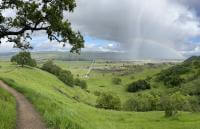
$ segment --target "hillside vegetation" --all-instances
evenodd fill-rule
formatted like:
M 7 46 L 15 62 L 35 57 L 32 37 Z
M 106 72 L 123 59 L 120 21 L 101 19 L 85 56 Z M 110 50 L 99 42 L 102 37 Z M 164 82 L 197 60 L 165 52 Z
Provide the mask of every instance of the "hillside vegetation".
M 197 98 L 199 94 L 192 90 L 186 90 L 197 86 L 199 78 L 194 76 L 197 72 L 190 71 L 185 73 L 178 74 L 179 78 L 186 80 L 193 76 L 194 80 L 188 81 L 189 86 L 181 82 L 180 85 L 174 86 L 169 86 L 160 77 L 164 72 L 168 73 L 167 71 L 171 69 L 169 64 L 154 65 L 150 64 L 140 66 L 131 64 L 127 65 L 119 62 L 111 63 L 107 62 L 96 62 L 95 68 L 91 72 L 89 78 L 84 78 L 85 72 L 86 74 L 89 66 L 90 66 L 90 62 L 73 62 L 55 61 L 56 65 L 61 67 L 63 69 L 70 70 L 76 78 L 81 78 L 86 81 L 88 85 L 88 89 L 84 90 L 79 87 L 71 87 L 64 83 L 54 75 L 37 68 L 25 67 L 26 68 L 19 67 L 14 64 L 7 62 L 0 62 L 0 77 L 3 81 L 19 91 L 19 92 L 23 93 L 41 115 L 49 129 L 151 129 L 198 129 L 200 126 L 200 114 L 196 112 L 192 114 L 190 111 L 184 112 L 180 112 L 176 115 L 172 117 L 165 117 L 164 112 L 162 111 L 151 110 L 150 112 L 145 112 L 143 110 L 137 110 L 143 112 L 135 112 L 136 110 L 131 110 L 124 106 L 131 98 L 152 93 L 176 93 L 178 91 L 185 96 L 189 95 Z M 121 102 L 121 107 L 120 111 L 100 109 L 102 108 L 96 108 L 97 103 L 102 93 L 109 93 L 117 95 Z M 137 91 L 136 93 L 129 93 L 127 90 L 128 85 L 139 80 L 146 80 L 150 84 L 151 89 Z M 120 84 L 113 83 L 113 78 L 120 78 Z M 197 68 L 193 64 L 188 66 L 195 71 Z M 193 108 L 199 109 L 195 105 Z

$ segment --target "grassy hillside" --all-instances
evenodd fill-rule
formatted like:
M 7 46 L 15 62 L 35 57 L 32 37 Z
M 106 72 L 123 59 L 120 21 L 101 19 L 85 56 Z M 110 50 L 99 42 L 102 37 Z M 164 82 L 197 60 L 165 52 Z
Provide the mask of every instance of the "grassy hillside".
M 135 94 L 126 92 L 127 86 L 130 83 L 137 80 L 142 79 L 146 79 L 146 78 L 154 76 L 160 72 L 161 70 L 166 69 L 174 65 L 169 64 L 156 64 L 152 67 L 151 64 L 142 65 L 138 65 L 133 62 L 115 62 L 97 61 L 93 67 L 92 71 L 90 73 L 88 78 L 85 78 L 85 74 L 86 75 L 91 64 L 91 60 L 90 62 L 86 61 L 55 61 L 56 64 L 62 68 L 68 70 L 72 71 L 75 77 L 79 77 L 86 80 L 88 84 L 88 89 L 91 93 L 95 94 L 98 92 L 102 93 L 103 92 L 111 92 L 118 95 L 122 101 L 123 104 L 127 99 L 131 98 L 129 97 L 134 97 Z M 113 78 L 120 78 L 122 81 L 119 85 L 113 84 L 112 81 Z M 163 87 L 160 86 L 159 88 L 155 88 L 155 90 L 161 89 L 161 91 Z M 144 91 L 147 92 L 151 92 L 149 91 Z M 157 82 L 156 84 L 153 85 L 157 85 Z M 154 90 L 153 88 L 151 91 Z
M 3 89 L 0 88 L 0 129 L 14 129 L 16 125 L 16 103 L 14 97 L 9 94 L 8 92 Z
M 63 83 L 54 76 L 48 73 L 35 68 L 21 68 L 11 64 L 7 62 L 0 62 L 1 67 L 0 72 L 0 77 L 7 83 L 22 93 L 32 102 L 35 107 L 40 113 L 43 118 L 47 124 L 49 129 L 90 129 L 150 129 L 148 128 L 157 129 L 198 129 L 200 126 L 200 113 L 181 113 L 177 116 L 172 118 L 165 118 L 163 112 L 148 112 L 144 113 L 140 112 L 133 112 L 113 111 L 109 110 L 97 109 L 91 105 L 95 104 L 96 96 L 91 92 L 87 92 L 78 88 L 71 88 Z M 109 86 L 110 82 L 109 83 L 97 81 L 99 80 L 88 80 L 89 86 L 89 90 L 93 91 L 97 90 L 101 90 L 98 83 L 101 83 L 110 89 Z M 122 96 L 125 94 L 122 88 L 116 88 L 116 92 Z M 123 81 L 124 86 L 127 82 L 124 77 Z M 101 79 L 98 74 L 97 78 Z M 114 89 L 112 84 L 112 89 Z M 144 76 L 140 75 L 142 77 Z

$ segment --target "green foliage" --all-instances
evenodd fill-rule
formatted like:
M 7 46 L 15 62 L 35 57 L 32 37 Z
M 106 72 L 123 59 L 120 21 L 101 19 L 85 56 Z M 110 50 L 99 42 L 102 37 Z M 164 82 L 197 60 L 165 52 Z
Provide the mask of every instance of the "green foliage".
M 139 80 L 137 81 L 132 83 L 128 85 L 127 91 L 130 92 L 137 92 L 143 90 L 151 89 L 150 83 L 149 83 L 145 80 Z
M 178 112 L 178 110 L 181 110 L 182 111 L 188 108 L 189 104 L 188 98 L 180 93 L 181 92 L 177 92 L 173 94 L 165 97 L 164 98 L 163 97 L 161 101 L 164 111 L 165 109 L 165 116 L 168 117 L 175 116 Z
M 101 108 L 115 110 L 120 110 L 121 108 L 121 101 L 119 97 L 114 95 L 110 93 L 100 93 L 102 94 L 98 97 L 97 102 L 96 108 L 97 106 L 97 108 Z
M 185 93 L 186 94 L 193 96 L 200 96 L 200 78 L 197 79 L 192 81 L 186 84 L 182 85 L 182 87 L 181 91 Z
M 141 112 L 152 111 L 161 110 L 160 97 L 159 95 L 147 94 L 138 94 L 133 97 L 127 100 L 124 105 L 125 110 L 132 111 L 143 111 Z
M 58 78 L 63 82 L 68 85 L 73 87 L 74 83 L 74 81 L 73 76 L 71 72 L 66 70 L 61 70 L 63 71 L 60 71 Z
M 195 67 L 196 68 L 200 68 L 200 60 L 197 60 L 193 62 L 193 64 Z
M 195 112 L 200 112 L 200 97 L 198 96 L 191 96 L 188 98 L 190 111 Z
M 9 39 L 6 41 L 10 42 L 14 42 L 16 47 L 23 49 L 27 49 L 32 48 L 30 44 L 27 39 L 31 39 L 31 34 L 36 31 L 42 31 L 46 33 L 51 41 L 53 40 L 58 42 L 60 43 L 64 43 L 63 46 L 65 46 L 67 42 L 68 43 L 72 45 L 72 47 L 71 51 L 74 52 L 79 52 L 81 48 L 85 47 L 84 46 L 84 40 L 82 35 L 78 32 L 73 31 L 71 24 L 68 20 L 64 18 L 64 13 L 67 12 L 73 12 L 73 11 L 76 6 L 75 0 L 43 0 L 39 2 L 30 0 L 31 1 L 17 0 L 3 0 L 0 4 L 0 39 L 5 38 Z M 15 17 L 5 16 L 4 17 L 3 12 L 6 10 L 13 10 L 11 9 L 16 9 L 16 13 Z
M 35 59 L 30 59 L 28 63 L 28 65 L 32 67 L 36 67 L 37 65 L 37 63 Z
M 22 66 L 23 68 L 25 64 L 26 65 L 33 67 L 36 67 L 37 65 L 37 64 L 36 60 L 31 58 L 31 56 L 30 52 L 22 51 L 24 52 L 21 52 L 16 55 L 11 57 L 11 62 L 16 62 L 17 64 Z
M 13 62 L 17 62 L 17 56 L 15 55 L 16 56 L 12 56 L 10 61 Z
M 78 78 L 77 77 L 74 81 L 74 83 L 77 87 L 78 86 L 83 89 L 87 89 L 87 82 L 85 80 L 81 80 Z
M 116 85 L 118 85 L 122 83 L 122 80 L 119 78 L 112 78 L 112 83 Z
M 190 64 L 195 61 L 200 61 L 200 56 L 193 56 L 187 59 L 182 63 L 186 64 Z
M 48 60 L 50 61 L 45 62 L 41 68 L 41 69 L 46 71 L 52 74 L 53 74 L 58 77 L 61 81 L 70 86 L 73 86 L 73 76 L 70 71 L 64 70 L 63 70 L 58 66 L 54 64 L 52 60 Z
M 41 69 L 53 74 L 58 77 L 61 81 L 68 85 L 72 87 L 75 85 L 81 87 L 83 89 L 87 89 L 87 85 L 86 81 L 78 79 L 79 78 L 75 79 L 74 79 L 73 75 L 70 71 L 61 69 L 61 68 L 53 63 L 53 61 L 49 60 L 50 61 L 45 62 L 41 68 Z
M 157 80 L 159 81 L 163 81 L 165 85 L 169 86 L 170 87 L 176 87 L 181 85 L 185 80 L 182 78 L 180 76 L 187 73 L 191 71 L 191 68 L 187 67 L 186 67 L 183 65 L 177 65 L 175 66 L 174 66 L 166 70 L 161 71 L 159 75 L 157 76 Z
M 50 61 L 45 62 L 41 68 L 43 70 L 48 71 L 48 72 L 53 74 L 57 76 L 59 76 L 60 73 L 62 69 L 56 65 L 52 63 L 54 62 L 52 60 L 48 60 Z

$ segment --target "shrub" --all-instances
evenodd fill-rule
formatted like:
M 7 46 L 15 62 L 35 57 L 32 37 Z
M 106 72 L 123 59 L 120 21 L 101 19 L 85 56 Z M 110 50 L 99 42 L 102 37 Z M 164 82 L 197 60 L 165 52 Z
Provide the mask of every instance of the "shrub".
M 132 111 L 140 111 L 144 112 L 149 111 L 153 111 L 160 110 L 161 107 L 160 102 L 160 96 L 156 95 L 148 94 L 139 94 L 127 100 L 124 105 L 125 110 Z
M 112 78 L 112 83 L 117 85 L 121 84 L 122 80 L 119 78 Z
M 73 77 L 73 76 L 70 71 L 64 70 L 62 70 L 59 74 L 58 78 L 63 82 L 68 85 L 73 87 L 74 82 Z
M 99 91 L 94 91 L 94 95 L 96 96 L 100 96 L 101 94 L 101 92 Z
M 170 86 L 168 87 L 173 87 L 180 86 L 184 81 L 184 79 L 180 77 L 180 75 L 185 74 L 189 72 L 190 72 L 191 68 L 187 67 L 183 65 L 178 65 L 173 67 L 172 67 L 166 70 L 161 71 L 158 75 L 157 78 L 158 81 L 163 81 L 165 85 Z
M 54 62 L 50 60 L 43 64 L 42 68 L 41 66 L 41 69 L 53 74 L 57 76 L 59 76 L 60 73 L 62 69 L 56 65 L 52 63 Z
M 78 86 L 83 89 L 87 89 L 87 84 L 85 80 L 81 80 L 77 78 L 74 80 L 74 84 L 77 86 Z
M 200 110 L 200 101 L 199 97 L 195 96 L 191 96 L 190 98 L 189 96 L 189 100 L 188 98 L 190 106 L 190 110 L 194 112 L 199 112 Z
M 21 52 L 16 55 L 12 57 L 11 58 L 11 62 L 16 62 L 17 64 L 22 66 L 23 68 L 25 64 L 26 65 L 33 67 L 36 67 L 37 65 L 36 60 L 32 59 L 31 56 L 30 52 L 22 51 L 24 52 Z
M 182 111 L 188 107 L 189 103 L 188 98 L 180 93 L 181 92 L 177 92 L 173 94 L 165 97 L 163 99 L 162 97 L 161 103 L 163 108 L 165 112 L 165 116 L 168 117 L 175 116 L 178 112 L 178 110 L 181 110 Z
M 139 80 L 139 81 L 134 82 L 128 85 L 128 87 L 127 91 L 130 92 L 135 92 L 148 89 L 151 89 L 150 83 L 146 82 L 148 81 L 143 80 Z
M 97 106 L 97 108 L 101 108 L 115 110 L 120 110 L 121 108 L 121 101 L 119 97 L 114 95 L 110 93 L 103 93 L 98 97 L 97 102 L 96 108 Z
M 74 80 L 73 75 L 70 71 L 64 70 L 63 70 L 58 66 L 52 63 L 54 62 L 50 60 L 43 64 L 42 68 L 41 66 L 41 69 L 53 74 L 59 78 L 59 80 L 60 80 L 64 83 L 72 87 L 73 87 L 74 83 Z M 82 85 L 84 85 L 83 83 Z
M 163 79 L 165 85 L 166 85 L 170 87 L 176 87 L 181 85 L 184 81 L 185 80 L 176 75 L 172 75 L 172 76 L 165 77 L 164 81 Z

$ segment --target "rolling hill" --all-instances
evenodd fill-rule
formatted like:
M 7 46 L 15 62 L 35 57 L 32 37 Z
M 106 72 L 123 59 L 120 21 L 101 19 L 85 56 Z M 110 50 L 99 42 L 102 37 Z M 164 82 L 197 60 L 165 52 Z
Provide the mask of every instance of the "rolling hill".
M 95 107 L 97 96 L 95 94 L 96 91 L 104 92 L 111 91 L 119 95 L 124 103 L 129 97 L 134 97 L 136 93 L 126 93 L 126 85 L 133 81 L 140 79 L 145 79 L 150 76 L 154 78 L 150 81 L 155 88 L 151 90 L 169 90 L 163 83 L 163 81 L 157 82 L 153 80 L 164 72 L 167 73 L 171 70 L 171 65 L 160 65 L 152 67 L 146 65 L 141 67 L 139 66 L 136 67 L 142 70 L 135 71 L 135 66 L 132 72 L 127 74 L 123 74 L 116 69 L 112 72 L 107 70 L 110 68 L 123 66 L 123 64 L 117 64 L 100 63 L 102 62 L 97 63 L 97 67 L 103 68 L 100 70 L 94 68 L 89 79 L 85 79 L 88 84 L 88 90 L 86 91 L 76 87 L 73 88 L 65 84 L 53 75 L 40 69 L 27 67 L 23 68 L 17 66 L 9 62 L 1 61 L 0 64 L 0 79 L 23 94 L 34 106 L 46 123 L 49 129 L 170 129 L 199 129 L 200 125 L 200 114 L 196 112 L 195 113 L 189 112 L 180 112 L 177 116 L 169 118 L 164 117 L 164 112 L 160 111 L 141 112 L 119 111 L 99 109 Z M 0 105 L 10 105 L 7 109 L 9 113 L 0 118 L 1 126 L 4 120 L 10 119 L 10 123 L 14 123 L 16 118 L 14 109 L 15 105 L 13 97 L 1 90 L 0 91 L 1 92 L 6 94 L 0 95 Z M 71 70 L 74 75 L 79 74 L 83 76 L 87 68 L 90 63 L 86 63 L 82 64 L 75 62 L 66 62 L 58 61 L 55 63 L 65 69 Z M 196 74 L 197 67 L 190 60 L 189 66 L 194 70 L 178 75 L 182 78 L 187 79 Z M 114 76 L 122 78 L 122 85 L 115 85 L 111 83 L 111 80 Z M 187 82 L 191 87 L 195 87 L 195 81 L 199 83 L 198 78 L 192 80 Z M 126 65 L 122 68 L 129 72 L 132 67 L 132 63 L 127 66 Z M 1 101 L 2 96 L 6 96 L 6 98 L 10 98 L 7 104 Z M 8 124 L 10 125 L 3 126 L 2 129 L 5 127 L 12 129 L 14 124 Z M 185 65 L 184 63 L 173 67 Z M 188 88 L 185 83 L 182 86 Z M 151 91 L 143 91 L 145 93 Z

